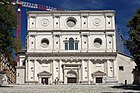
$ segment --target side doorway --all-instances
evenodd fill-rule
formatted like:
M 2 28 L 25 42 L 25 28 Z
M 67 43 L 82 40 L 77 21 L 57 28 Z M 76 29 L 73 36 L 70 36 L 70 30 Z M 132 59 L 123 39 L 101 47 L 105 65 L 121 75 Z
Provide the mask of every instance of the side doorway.
M 48 85 L 48 78 L 41 78 L 41 83 L 44 85 Z
M 77 78 L 75 77 L 68 77 L 67 79 L 67 83 L 77 83 Z
M 78 79 L 78 76 L 76 72 L 74 71 L 68 71 L 67 74 L 67 83 L 77 83 Z
M 96 83 L 102 83 L 102 77 L 96 77 Z

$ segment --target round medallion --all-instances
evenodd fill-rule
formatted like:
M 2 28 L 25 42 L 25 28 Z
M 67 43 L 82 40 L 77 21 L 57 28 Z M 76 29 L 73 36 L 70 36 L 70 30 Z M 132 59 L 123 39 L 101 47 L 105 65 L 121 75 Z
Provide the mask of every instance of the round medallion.
M 95 18 L 93 23 L 94 23 L 95 26 L 99 26 L 101 24 L 101 20 L 99 18 Z
M 48 19 L 43 19 L 42 22 L 42 26 L 48 26 L 49 22 Z

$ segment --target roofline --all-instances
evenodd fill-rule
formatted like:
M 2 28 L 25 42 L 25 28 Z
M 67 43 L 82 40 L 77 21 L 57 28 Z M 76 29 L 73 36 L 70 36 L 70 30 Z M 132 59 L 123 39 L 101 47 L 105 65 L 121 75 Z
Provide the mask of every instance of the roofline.
M 55 11 L 27 11 L 27 14 L 34 13 L 39 14 L 37 13 L 41 14 L 46 13 L 46 14 L 55 13 L 115 13 L 113 14 L 117 13 L 113 10 L 86 10 L 72 11 L 59 11 L 53 10 Z
M 128 55 L 119 51 L 116 53 L 123 55 L 127 57 L 132 58 L 132 56 L 130 55 Z

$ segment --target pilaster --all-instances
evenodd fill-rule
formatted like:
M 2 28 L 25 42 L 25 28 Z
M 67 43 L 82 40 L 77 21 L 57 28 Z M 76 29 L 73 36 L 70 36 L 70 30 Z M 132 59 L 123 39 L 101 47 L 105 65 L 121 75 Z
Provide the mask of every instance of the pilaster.
M 25 68 L 26 73 L 25 71 L 26 75 L 25 73 L 26 77 L 25 75 L 25 81 L 29 80 L 28 79 L 28 60 L 26 60 L 26 65 L 25 63 L 26 69 Z
M 110 61 L 108 59 L 107 61 L 107 75 L 109 78 L 110 74 L 110 63 L 109 65 Z
M 36 69 L 35 65 L 36 67 L 35 63 L 35 59 L 33 62 L 33 80 L 35 80 L 35 78 L 36 70 L 34 69 Z
M 118 81 L 118 67 L 117 69 L 118 65 L 116 60 L 114 60 L 113 63 L 114 75 L 114 76 Z
M 53 60 L 52 67 L 52 69 L 53 81 L 55 81 L 56 77 L 55 78 L 56 72 L 56 64 L 55 66 L 56 62 L 57 61 Z
M 87 64 L 88 72 L 88 83 L 90 86 L 90 76 L 91 78 L 90 72 L 91 68 L 90 70 L 90 60 L 87 60 Z
M 85 75 L 85 67 L 84 60 L 82 60 L 82 75 L 81 73 L 82 77 L 82 81 L 84 81 Z
M 64 84 L 67 84 L 67 79 L 66 75 L 65 64 L 63 68 L 64 73 L 63 77 L 64 75 L 63 81 L 64 79 Z
M 62 70 L 62 60 L 60 60 L 59 63 L 59 80 L 62 81 L 63 81 L 63 77 Z

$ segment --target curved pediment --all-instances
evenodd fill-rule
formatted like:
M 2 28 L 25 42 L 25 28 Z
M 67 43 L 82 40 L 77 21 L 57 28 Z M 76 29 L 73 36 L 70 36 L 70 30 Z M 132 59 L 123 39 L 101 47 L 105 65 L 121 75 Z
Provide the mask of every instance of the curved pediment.
M 46 71 L 41 71 L 43 72 L 40 72 L 36 75 L 39 76 L 51 76 L 52 74 Z

